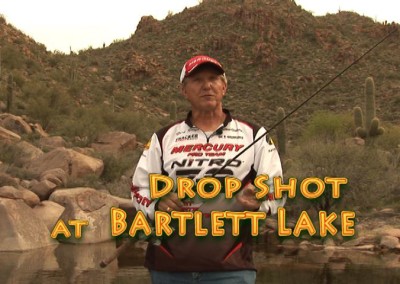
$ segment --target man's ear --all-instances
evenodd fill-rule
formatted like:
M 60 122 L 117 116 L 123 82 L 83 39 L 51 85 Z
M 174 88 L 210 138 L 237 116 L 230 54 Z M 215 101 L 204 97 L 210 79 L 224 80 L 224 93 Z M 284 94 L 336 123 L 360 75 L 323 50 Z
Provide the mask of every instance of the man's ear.
M 225 82 L 225 87 L 223 89 L 223 95 L 224 97 L 227 91 L 227 85 Z
M 180 92 L 182 96 L 186 98 L 186 94 L 185 85 L 182 83 L 180 86 Z

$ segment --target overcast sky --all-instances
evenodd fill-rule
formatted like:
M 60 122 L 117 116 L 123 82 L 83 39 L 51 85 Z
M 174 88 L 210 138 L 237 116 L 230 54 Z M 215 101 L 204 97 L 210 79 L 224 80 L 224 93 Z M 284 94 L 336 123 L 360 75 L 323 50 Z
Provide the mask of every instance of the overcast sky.
M 68 53 L 70 48 L 74 51 L 85 49 L 90 46 L 94 48 L 101 47 L 104 42 L 107 46 L 115 40 L 127 39 L 133 34 L 140 19 L 144 15 L 152 15 L 158 20 L 164 19 L 169 12 L 177 13 L 188 7 L 197 6 L 200 0 L 147 0 L 143 1 L 127 0 L 29 0 L 0 0 L 0 13 L 6 18 L 7 22 L 31 37 L 36 41 L 42 43 L 51 51 L 57 50 Z M 394 4 L 398 0 L 296 0 L 297 4 L 316 15 L 323 15 L 327 13 L 336 13 L 339 9 L 343 11 L 353 11 L 372 18 L 377 21 L 400 22 L 400 14 Z

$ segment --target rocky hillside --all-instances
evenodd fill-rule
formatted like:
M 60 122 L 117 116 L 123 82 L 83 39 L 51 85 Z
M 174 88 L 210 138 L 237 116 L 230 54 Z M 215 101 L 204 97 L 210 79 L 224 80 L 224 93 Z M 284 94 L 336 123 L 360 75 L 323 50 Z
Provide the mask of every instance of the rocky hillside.
M 8 214 L 1 227 L 6 226 L 16 212 L 21 212 L 17 220 L 28 220 L 34 210 L 41 216 L 53 216 L 53 220 L 37 220 L 31 223 L 50 228 L 60 216 L 65 219 L 87 212 L 90 218 L 106 219 L 101 208 L 117 206 L 133 209 L 130 200 L 115 197 L 129 197 L 130 176 L 145 142 L 155 130 L 168 123 L 173 116 L 184 117 L 188 104 L 180 97 L 178 80 L 183 63 L 193 55 L 208 54 L 219 59 L 225 66 L 229 83 L 225 105 L 238 116 L 268 127 L 277 121 L 277 108 L 282 107 L 288 113 L 392 30 L 398 28 L 398 24 L 377 23 L 370 19 L 347 11 L 316 18 L 290 0 L 204 0 L 201 4 L 160 21 L 144 16 L 132 37 L 100 49 L 89 49 L 67 55 L 59 52 L 52 53 L 0 17 L 0 209 Z M 350 189 L 341 202 L 354 210 L 389 209 L 398 218 L 400 199 L 399 181 L 400 155 L 400 73 L 399 36 L 397 32 L 286 121 L 289 155 L 280 154 L 288 177 L 320 176 L 347 176 Z M 364 147 L 364 140 L 351 138 L 354 132 L 351 116 L 354 106 L 364 106 L 364 86 L 367 77 L 374 77 L 376 92 L 376 114 L 387 130 L 377 147 Z M 21 221 L 9 235 L 0 232 L 0 250 L 31 250 L 29 229 Z M 20 237 L 21 248 L 1 241 L 11 235 Z M 297 200 L 287 207 L 300 211 L 305 206 Z M 376 142 L 369 129 L 365 144 L 369 146 Z M 398 250 L 398 230 L 390 247 Z M 337 205 L 326 198 L 325 210 Z M 94 238 L 104 232 L 93 231 Z M 36 243 L 37 248 L 48 243 Z
M 13 99 L 10 112 L 20 115 L 28 115 L 32 120 L 40 122 L 46 130 L 68 137 L 75 136 L 94 136 L 98 133 L 87 133 L 88 128 L 119 130 L 138 133 L 139 139 L 144 141 L 154 129 L 168 122 L 169 100 L 177 100 L 179 116 L 184 116 L 187 106 L 179 96 L 178 87 L 178 78 L 182 64 L 192 55 L 203 53 L 216 57 L 225 65 L 229 81 L 229 95 L 225 103 L 238 115 L 266 126 L 271 125 L 276 119 L 276 108 L 282 106 L 288 111 L 292 109 L 355 59 L 397 25 L 379 23 L 351 12 L 343 12 L 316 18 L 292 1 L 230 0 L 206 0 L 200 5 L 158 21 L 151 17 L 143 17 L 131 39 L 115 42 L 106 48 L 82 50 L 77 54 L 51 53 L 2 19 L 0 23 L 0 39 L 2 64 L 0 94 L 3 110 L 6 109 L 9 86 L 13 86 Z M 376 50 L 335 82 L 288 121 L 289 133 L 297 134 L 309 116 L 317 110 L 323 110 L 347 113 L 362 102 L 364 81 L 367 76 L 374 77 L 377 90 L 378 115 L 382 120 L 396 123 L 400 121 L 399 68 L 400 62 L 398 32 Z M 81 129 L 73 122 L 89 119 L 94 116 L 94 122 Z M 144 118 L 149 122 L 145 125 L 138 123 L 131 125 L 127 122 Z M 80 111 L 82 108 L 91 109 L 90 114 Z M 8 83 L 11 74 L 14 83 Z M 61 121 L 69 126 L 60 126 Z

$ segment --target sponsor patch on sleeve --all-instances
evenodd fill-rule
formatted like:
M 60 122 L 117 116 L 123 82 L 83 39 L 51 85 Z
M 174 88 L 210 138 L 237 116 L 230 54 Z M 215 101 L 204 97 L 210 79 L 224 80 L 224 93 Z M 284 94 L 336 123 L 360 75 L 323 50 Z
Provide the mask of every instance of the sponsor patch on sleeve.
M 266 140 L 269 145 L 274 145 L 272 138 L 267 135 L 266 136 Z
M 148 150 L 149 149 L 151 144 L 151 140 L 149 140 L 144 146 L 144 150 Z

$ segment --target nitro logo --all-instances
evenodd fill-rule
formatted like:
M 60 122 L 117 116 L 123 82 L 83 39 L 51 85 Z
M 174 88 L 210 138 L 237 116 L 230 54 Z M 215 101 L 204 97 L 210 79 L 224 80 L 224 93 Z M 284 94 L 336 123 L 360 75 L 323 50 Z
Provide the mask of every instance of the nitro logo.
M 171 166 L 171 170 L 172 169 L 176 166 L 181 167 L 203 167 L 208 166 L 206 167 L 216 166 L 221 167 L 225 164 L 226 160 L 227 159 L 214 159 L 200 158 L 198 159 L 184 159 L 179 162 L 180 161 L 174 161 Z M 240 167 L 240 166 L 242 162 L 238 160 L 234 160 L 230 163 L 229 167 L 236 167 L 234 168 Z
M 221 143 L 223 144 L 217 144 L 207 143 L 205 144 L 191 144 L 179 146 L 174 147 L 171 152 L 171 154 L 184 153 L 195 151 L 206 151 L 204 152 L 211 151 L 232 151 L 237 152 L 245 146 L 241 144 L 232 144 L 226 143 L 228 144 Z

